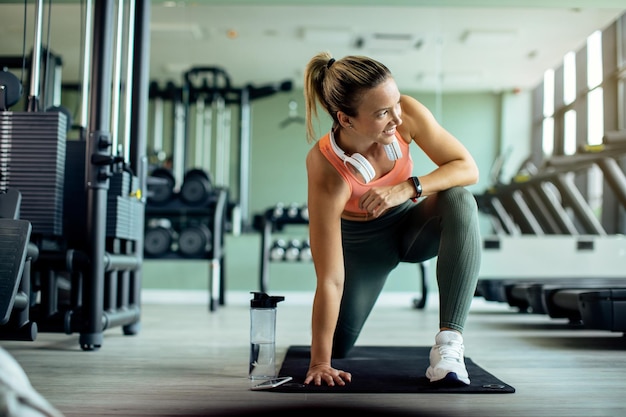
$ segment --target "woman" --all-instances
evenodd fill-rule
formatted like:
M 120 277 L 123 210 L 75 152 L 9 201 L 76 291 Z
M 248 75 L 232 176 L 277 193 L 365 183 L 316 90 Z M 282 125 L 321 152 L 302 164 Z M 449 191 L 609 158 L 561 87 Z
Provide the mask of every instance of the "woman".
M 313 304 L 311 358 L 304 384 L 344 385 L 352 379 L 348 371 L 333 368 L 331 359 L 345 357 L 353 346 L 391 271 L 401 262 L 421 262 L 438 256 L 437 276 L 440 298 L 440 324 L 426 374 L 431 382 L 470 384 L 465 365 L 462 333 L 476 285 L 481 253 L 477 206 L 472 194 L 462 187 L 478 182 L 478 170 L 473 158 L 461 143 L 439 125 L 429 111 L 415 99 L 401 94 L 388 68 L 368 57 L 348 56 L 336 61 L 329 53 L 319 53 L 310 60 L 305 71 L 305 91 L 308 142 L 315 140 L 312 118 L 317 116 L 317 103 L 333 118 L 332 129 L 315 143 L 307 156 L 309 227 L 311 249 L 317 278 L 317 284 Z M 431 172 L 415 177 L 408 146 L 413 142 L 438 166 Z

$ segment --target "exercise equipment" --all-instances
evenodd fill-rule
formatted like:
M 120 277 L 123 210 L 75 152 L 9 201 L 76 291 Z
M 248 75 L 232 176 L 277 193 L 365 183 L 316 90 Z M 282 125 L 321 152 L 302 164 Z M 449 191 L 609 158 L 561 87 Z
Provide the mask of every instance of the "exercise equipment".
M 626 279 L 590 279 L 584 278 L 571 280 L 565 279 L 543 282 L 526 282 L 522 283 L 513 281 L 509 284 L 510 291 L 507 292 L 506 300 L 511 306 L 523 308 L 527 312 L 535 314 L 545 314 L 552 318 L 566 318 L 573 322 L 581 321 L 578 300 L 572 300 L 563 295 L 574 291 L 578 293 L 603 288 L 615 288 L 626 287 Z
M 276 239 L 272 244 L 270 249 L 269 258 L 273 261 L 281 261 L 285 259 L 285 255 L 287 244 L 284 239 Z
M 626 289 L 622 288 L 617 289 L 612 288 L 581 293 L 578 297 L 579 303 L 579 308 L 584 325 L 590 328 L 597 329 L 606 330 L 614 332 L 626 332 Z
M 67 121 L 64 114 L 55 112 L 8 112 L 0 112 L 0 189 L 16 188 L 22 192 L 21 217 L 29 220 L 34 228 L 32 233 L 61 236 L 63 227 L 63 195 L 65 171 Z
M 187 170 L 185 175 L 183 184 L 180 191 L 180 197 L 188 204 L 193 205 L 197 205 L 205 203 L 209 197 L 213 186 L 212 181 L 208 172 L 199 168 Z
M 295 219 L 299 217 L 300 215 L 300 206 L 296 203 L 292 203 L 288 208 L 286 213 L 288 218 L 291 219 Z
M 552 318 L 566 318 L 573 322 L 581 322 L 591 329 L 594 325 L 588 316 L 587 323 L 584 322 L 581 301 L 581 297 L 588 293 L 596 293 L 600 291 L 626 290 L 626 278 L 625 280 L 616 282 L 590 282 L 577 285 L 575 283 L 570 285 L 564 284 L 544 287 L 542 291 L 545 305 L 545 314 Z
M 171 170 L 161 167 L 153 170 L 148 179 L 148 202 L 155 204 L 163 204 L 169 202 L 174 197 L 175 191 L 175 180 Z
M 202 257 L 210 253 L 212 249 L 212 234 L 208 226 L 201 223 L 189 225 L 180 231 L 178 238 L 178 250 L 183 256 L 196 258 L 198 257 Z
M 224 187 L 212 186 L 208 192 L 201 200 L 193 204 L 182 198 L 182 192 L 174 192 L 171 198 L 162 203 L 156 203 L 148 200 L 145 209 L 145 240 L 144 253 L 147 258 L 158 259 L 182 260 L 197 259 L 209 261 L 208 287 L 209 291 L 209 306 L 210 312 L 216 310 L 218 305 L 225 305 L 224 247 L 226 227 L 226 211 L 228 204 L 228 189 Z M 205 189 L 194 191 L 193 195 L 199 195 L 204 193 Z
M 312 261 L 312 255 L 310 245 L 308 238 L 302 242 L 299 252 L 299 260 L 305 262 Z
M 2 70 L 0 73 L 0 111 L 6 111 L 20 100 L 22 96 L 22 85 L 18 77 L 6 70 Z
M 261 233 L 261 246 L 259 278 L 259 292 L 268 292 L 269 284 L 270 264 L 278 262 L 294 262 L 299 261 L 306 262 L 313 261 L 308 237 L 303 239 L 288 238 L 284 230 L 287 226 L 308 226 L 309 218 L 307 204 L 292 203 L 287 206 L 282 202 L 278 202 L 273 206 L 266 209 L 263 214 L 256 215 L 253 224 L 256 230 Z M 416 264 L 420 274 L 421 294 L 413 300 L 413 307 L 417 309 L 423 309 L 426 304 L 428 293 L 427 279 L 428 275 L 428 261 Z M 281 237 L 272 237 L 276 232 L 286 235 Z
M 602 172 L 605 186 L 604 192 L 611 192 L 623 210 L 626 206 L 626 178 L 620 164 L 626 151 L 626 142 L 613 137 L 601 146 L 584 148 L 576 155 L 554 157 L 546 160 L 541 169 L 535 170 L 531 174 L 518 175 L 508 184 L 497 183 L 477 198 L 480 210 L 491 218 L 496 234 L 484 239 L 482 266 L 476 293 L 488 300 L 504 302 L 522 311 L 548 315 L 552 318 L 566 318 L 572 322 L 583 322 L 587 328 L 613 328 L 609 323 L 601 324 L 602 319 L 590 317 L 594 311 L 611 311 L 611 307 L 588 308 L 583 319 L 581 296 L 591 292 L 620 292 L 626 284 L 626 235 L 619 233 L 609 233 L 604 225 L 579 190 L 579 179 L 595 168 Z
M 227 71 L 217 66 L 200 66 L 190 68 L 183 73 L 183 84 L 178 87 L 170 81 L 165 89 L 160 89 L 157 83 L 152 84 L 150 90 L 150 99 L 154 102 L 155 120 L 154 130 L 159 133 L 153 136 L 153 152 L 169 151 L 172 162 L 172 173 L 175 179 L 175 191 L 179 191 L 184 184 L 185 171 L 193 168 L 205 171 L 209 176 L 211 185 L 232 190 L 230 194 L 233 199 L 233 210 L 238 214 L 232 216 L 239 224 L 233 225 L 233 230 L 249 230 L 249 181 L 251 135 L 250 122 L 252 101 L 294 89 L 290 80 L 259 86 L 248 84 L 242 87 L 234 86 Z M 171 143 L 171 149 L 167 149 L 169 144 L 160 131 L 162 127 L 163 104 L 167 101 L 172 101 L 173 133 Z M 234 125 L 239 131 L 233 132 Z
M 291 262 L 300 260 L 300 251 L 302 247 L 301 241 L 298 239 L 291 239 L 288 244 L 285 250 L 285 254 L 284 259 Z
M 153 152 L 166 154 L 159 163 L 171 162 L 171 166 L 158 166 L 153 169 L 149 186 L 149 195 L 145 211 L 146 237 L 145 256 L 151 258 L 164 258 L 174 260 L 202 259 L 209 261 L 209 307 L 211 311 L 224 304 L 224 235 L 228 226 L 226 219 L 227 200 L 230 195 L 229 188 L 215 183 L 209 170 L 212 166 L 205 158 L 212 149 L 209 143 L 212 123 L 211 105 L 205 106 L 210 97 L 186 81 L 183 87 L 178 87 L 172 82 L 168 82 L 163 90 L 155 83 L 150 84 L 150 99 L 154 102 L 155 122 L 152 146 Z M 165 102 L 171 102 L 173 122 L 172 141 L 168 144 L 162 134 L 164 107 Z M 191 152 L 194 142 L 192 136 L 193 120 L 190 115 L 196 110 L 196 153 Z M 167 226 L 162 226 L 166 220 Z
M 0 339 L 11 340 L 33 341 L 37 336 L 38 330 L 37 323 L 31 320 L 30 308 L 33 303 L 31 288 L 31 266 L 38 258 L 39 250 L 37 246 L 29 241 L 32 233 L 32 227 L 30 222 L 19 218 L 20 209 L 22 198 L 21 193 L 15 189 L 10 189 L 0 193 L 0 244 L 2 256 L 0 260 L 0 327 Z
M 176 233 L 172 227 L 171 219 L 165 218 L 154 218 L 148 220 L 146 225 L 144 239 L 144 253 L 147 258 L 158 258 L 162 257 L 173 250 L 173 245 L 177 238 Z
M 30 222 L 19 219 L 19 209 L 21 202 L 21 194 L 16 189 L 12 189 L 0 194 L 0 208 L 2 212 L 0 218 L 0 251 L 2 255 L 0 259 L 0 325 L 5 325 L 9 320 L 14 307 L 21 310 L 26 309 L 28 305 L 24 305 L 25 297 L 17 297 L 18 289 L 23 278 L 24 265 L 27 259 L 28 245 L 32 229 Z M 27 274 L 25 280 L 30 279 Z
M 514 393 L 515 388 L 505 383 L 478 365 L 469 357 L 464 358 L 466 367 L 471 379 L 471 385 L 433 384 L 419 370 L 426 369 L 429 365 L 430 346 L 355 346 L 345 358 L 332 359 L 337 368 L 348 370 L 354 375 L 362 375 L 362 378 L 354 378 L 350 383 L 340 387 L 335 386 L 307 384 L 302 383 L 308 370 L 310 357 L 310 346 L 302 345 L 291 345 L 286 352 L 278 376 L 293 376 L 295 383 L 282 385 L 270 391 L 277 392 L 289 392 L 293 393 L 323 395 L 327 393 L 337 396 L 359 393 L 363 394 L 394 393 L 460 394 L 479 393 L 499 394 Z
M 131 6 L 133 29 L 127 30 L 123 40 L 135 51 L 124 82 L 127 92 L 126 125 L 124 130 L 114 121 L 121 103 L 111 99 L 112 90 L 120 86 L 112 80 L 113 23 L 108 19 L 112 11 L 112 2 L 99 2 L 88 10 L 84 37 L 93 41 L 93 47 L 85 56 L 85 79 L 89 81 L 88 97 L 82 97 L 90 105 L 89 118 L 81 118 L 85 125 L 78 140 L 65 140 L 70 120 L 57 101 L 58 84 L 41 77 L 41 11 L 43 3 L 39 0 L 36 4 L 35 45 L 32 53 L 28 102 L 24 112 L 1 111 L 0 115 L 2 156 L 5 160 L 1 188 L 18 189 L 23 196 L 19 217 L 31 222 L 32 228 L 26 257 L 33 265 L 26 262 L 20 286 L 13 300 L 14 315 L 8 323 L 16 331 L 2 333 L 3 337 L 13 340 L 34 340 L 34 329 L 44 332 L 79 333 L 78 342 L 82 350 L 96 350 L 102 346 L 104 329 L 120 326 L 126 336 L 139 331 L 141 276 L 145 198 L 141 191 L 146 189 L 145 132 L 147 93 L 147 57 L 141 52 L 147 48 L 143 43 L 148 37 L 149 6 L 140 1 Z M 58 72 L 50 67 L 61 62 L 45 61 L 46 73 L 59 82 Z M 44 90 L 43 100 L 38 94 Z

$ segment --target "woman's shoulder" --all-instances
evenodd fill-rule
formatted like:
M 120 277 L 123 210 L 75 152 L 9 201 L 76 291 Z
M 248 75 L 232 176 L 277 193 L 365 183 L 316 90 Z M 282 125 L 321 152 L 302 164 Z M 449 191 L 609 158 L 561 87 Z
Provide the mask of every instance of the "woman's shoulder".
M 306 158 L 306 163 L 309 170 L 313 169 L 313 172 L 317 173 L 318 175 L 326 171 L 326 169 L 330 164 L 325 154 L 321 149 L 323 145 L 322 142 L 323 137 L 314 143 L 311 148 L 307 153 Z
M 428 109 L 418 100 L 414 97 L 407 95 L 402 95 L 400 101 L 402 109 L 403 115 L 408 115 L 412 116 L 419 117 L 423 116 L 425 112 L 428 112 Z
M 418 100 L 411 96 L 405 95 L 401 96 L 402 116 L 403 123 L 400 129 L 401 134 L 408 135 L 407 139 L 410 138 L 415 138 L 425 127 L 430 125 L 433 121 L 432 115 L 429 109 Z
M 313 144 L 309 150 L 306 155 L 306 161 L 307 165 L 314 163 L 322 156 L 321 152 L 319 148 L 319 140 L 314 143 Z

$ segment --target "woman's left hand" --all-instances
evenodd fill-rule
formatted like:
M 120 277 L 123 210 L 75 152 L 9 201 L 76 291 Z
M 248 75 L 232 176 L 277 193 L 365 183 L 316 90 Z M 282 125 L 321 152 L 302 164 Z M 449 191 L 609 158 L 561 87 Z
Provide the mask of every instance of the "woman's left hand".
M 394 186 L 372 187 L 360 198 L 359 204 L 361 209 L 365 210 L 375 218 L 380 216 L 388 209 L 397 206 L 401 204 L 411 197 L 408 193 L 410 193 L 410 188 L 403 183 Z

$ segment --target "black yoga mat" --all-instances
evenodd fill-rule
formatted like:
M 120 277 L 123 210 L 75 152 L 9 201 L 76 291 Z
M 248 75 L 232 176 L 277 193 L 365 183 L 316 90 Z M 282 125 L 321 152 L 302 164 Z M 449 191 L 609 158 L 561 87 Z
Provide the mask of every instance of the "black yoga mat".
M 463 384 L 454 386 L 430 382 L 424 374 L 429 364 L 430 347 L 364 346 L 355 346 L 347 358 L 333 360 L 334 368 L 346 370 L 352 374 L 352 381 L 344 386 L 316 386 L 303 384 L 310 358 L 310 346 L 292 346 L 288 349 L 278 376 L 291 376 L 294 380 L 271 390 L 277 392 L 338 393 L 484 393 L 514 393 L 515 389 L 478 366 L 469 358 L 465 358 L 466 366 L 471 382 L 469 386 Z

